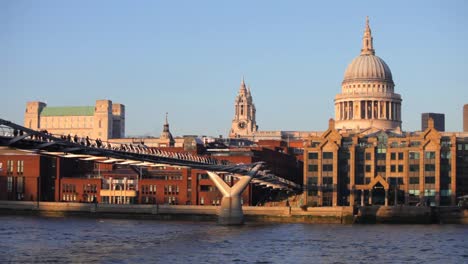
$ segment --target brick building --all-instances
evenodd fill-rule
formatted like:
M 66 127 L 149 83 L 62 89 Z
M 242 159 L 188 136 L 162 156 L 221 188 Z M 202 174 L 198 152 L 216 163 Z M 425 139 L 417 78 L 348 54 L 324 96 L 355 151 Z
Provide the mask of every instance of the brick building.
M 55 181 L 57 174 L 55 158 L 53 158 L 2 147 L 0 150 L 0 200 L 7 200 L 30 201 L 36 201 L 39 199 L 43 201 L 54 201 Z
M 381 130 L 370 131 L 355 133 L 343 131 L 339 131 L 334 128 L 334 121 L 330 120 L 329 128 L 322 136 L 309 138 L 304 149 L 304 181 L 306 185 L 306 201 L 311 206 L 329 206 L 371 204 L 391 205 L 396 204 L 413 205 L 427 203 L 438 205 L 455 205 L 457 195 L 466 194 L 466 164 L 468 160 L 466 152 L 467 145 L 465 137 L 457 137 L 456 134 L 442 133 L 436 130 L 432 120 L 429 121 L 429 127 L 423 132 L 411 132 L 398 134 Z
M 182 167 L 161 166 L 149 167 L 139 167 L 122 164 L 112 164 L 68 158 L 44 156 L 11 149 L 3 148 L 0 152 L 0 199 L 7 200 L 31 200 L 73 202 L 94 202 L 114 204 L 168 204 L 219 205 L 222 196 L 208 176 L 206 171 Z M 227 148 L 206 150 L 202 145 L 193 144 L 193 140 L 187 140 L 190 146 L 182 147 L 167 147 L 165 151 L 199 154 L 221 160 L 247 164 L 260 161 L 266 161 L 269 168 L 275 174 L 299 183 L 302 179 L 301 163 L 296 160 L 295 156 L 284 153 L 285 149 L 280 147 L 280 142 L 277 147 L 273 147 L 271 141 L 267 147 L 258 146 L 246 148 Z M 249 205 L 264 202 L 271 190 L 249 185 L 242 195 L 242 202 Z M 237 180 L 233 175 L 226 173 L 221 175 L 228 185 L 233 185 Z
M 432 118 L 434 122 L 434 128 L 440 132 L 444 132 L 445 130 L 445 115 L 441 113 L 422 113 L 421 116 L 421 131 L 422 131 L 426 130 L 428 126 L 428 122 L 430 118 Z

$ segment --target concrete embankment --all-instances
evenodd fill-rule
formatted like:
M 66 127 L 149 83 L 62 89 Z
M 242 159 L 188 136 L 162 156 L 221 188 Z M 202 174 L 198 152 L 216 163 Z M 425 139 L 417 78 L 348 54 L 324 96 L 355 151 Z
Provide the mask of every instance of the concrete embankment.
M 123 218 L 153 219 L 166 220 L 184 220 L 207 221 L 216 221 L 218 206 L 173 205 L 127 205 L 105 204 L 72 203 L 54 202 L 44 202 L 0 201 L 0 214 L 33 214 L 38 215 L 63 217 L 68 216 L 79 216 L 100 217 Z M 324 207 L 310 208 L 303 210 L 299 208 L 283 207 L 262 207 L 244 206 L 243 211 L 246 222 L 296 222 L 319 223 L 353 223 L 352 208 L 346 207 Z
M 216 221 L 216 207 L 212 206 L 162 205 L 127 205 L 105 204 L 78 203 L 56 202 L 24 202 L 0 201 L 0 214 L 29 214 L 54 217 L 79 216 L 106 218 L 121 218 L 144 219 L 167 220 L 182 220 L 205 221 Z
M 454 224 L 468 224 L 468 210 L 459 207 L 451 206 L 429 207 L 401 206 L 367 206 L 365 207 L 360 207 L 355 219 L 357 223 L 392 223 L 437 224 L 443 224 L 447 223 Z
M 412 207 L 398 206 L 394 207 L 372 206 L 357 208 L 353 211 L 352 207 L 312 207 L 304 209 L 289 207 L 262 207 L 244 206 L 243 211 L 246 222 L 271 222 L 294 223 L 339 223 L 343 224 L 362 223 L 417 223 L 421 224 L 438 223 L 459 223 L 468 224 L 468 210 L 455 207 Z M 46 202 L 0 201 L 0 214 L 6 215 L 15 214 L 26 214 L 63 217 L 70 216 L 78 216 L 108 218 L 127 218 L 169 220 L 212 221 L 216 221 L 218 206 L 172 205 L 128 205 Z

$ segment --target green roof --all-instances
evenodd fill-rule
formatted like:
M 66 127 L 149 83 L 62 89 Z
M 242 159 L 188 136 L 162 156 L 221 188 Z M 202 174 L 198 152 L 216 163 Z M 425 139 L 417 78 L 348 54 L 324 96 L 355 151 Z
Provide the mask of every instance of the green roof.
M 93 116 L 94 114 L 94 106 L 79 106 L 75 107 L 45 107 L 42 111 L 40 115 L 43 116 Z

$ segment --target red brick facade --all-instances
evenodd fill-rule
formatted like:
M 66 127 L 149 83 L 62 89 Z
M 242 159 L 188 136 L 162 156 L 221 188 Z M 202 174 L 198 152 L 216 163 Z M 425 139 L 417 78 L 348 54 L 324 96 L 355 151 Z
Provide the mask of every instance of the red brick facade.
M 162 167 L 133 167 L 125 165 L 98 163 L 76 159 L 49 157 L 5 148 L 0 150 L 0 200 L 7 200 L 39 200 L 43 201 L 117 203 L 160 204 L 201 205 L 218 205 L 221 201 L 222 196 L 204 170 L 186 168 Z M 270 170 L 276 174 L 294 181 L 302 180 L 301 170 L 294 156 L 286 154 L 287 148 L 280 143 L 271 142 L 265 143 L 263 147 L 254 147 L 226 150 L 222 152 L 204 153 L 213 158 L 237 164 L 248 164 L 260 161 L 266 161 Z M 243 203 L 249 205 L 258 202 L 258 198 L 252 197 L 253 193 L 252 186 L 248 186 L 244 192 L 242 198 Z M 237 181 L 234 176 L 227 174 L 222 174 L 226 182 L 232 186 Z M 183 152 L 183 148 L 170 148 L 175 152 Z
M 32 201 L 37 200 L 38 192 L 38 181 L 40 173 L 40 156 L 11 149 L 0 149 L 0 200 L 7 200 Z

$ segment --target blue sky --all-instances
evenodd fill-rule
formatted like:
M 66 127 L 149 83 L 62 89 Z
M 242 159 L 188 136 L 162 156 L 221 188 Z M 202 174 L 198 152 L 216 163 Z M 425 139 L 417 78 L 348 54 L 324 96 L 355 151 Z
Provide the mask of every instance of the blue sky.
M 26 101 L 42 100 L 50 106 L 69 106 L 94 105 L 95 99 L 108 99 L 126 105 L 126 135 L 160 135 L 167 111 L 173 135 L 227 135 L 234 112 L 233 104 L 243 74 L 250 85 L 257 110 L 257 121 L 260 130 L 325 130 L 329 119 L 334 116 L 333 98 L 340 90 L 344 71 L 353 58 L 359 55 L 366 16 L 370 17 L 376 55 L 384 59 L 392 70 L 396 92 L 401 94 L 403 99 L 403 130 L 419 130 L 421 112 L 440 112 L 446 114 L 446 131 L 462 131 L 462 106 L 468 102 L 468 5 L 466 1 L 212 1 L 0 1 L 0 87 L 1 91 L 0 118 L 22 123 Z

